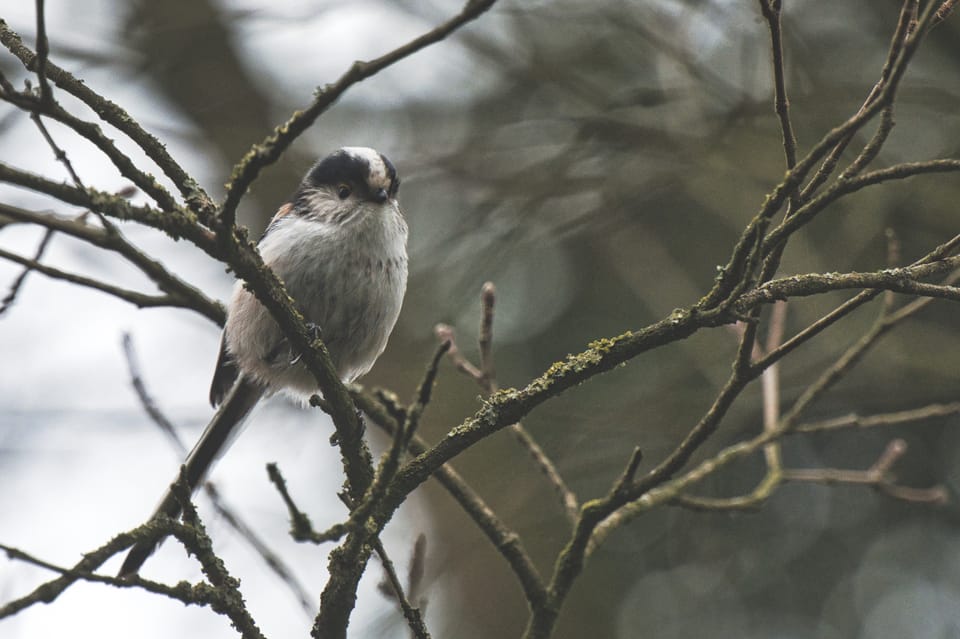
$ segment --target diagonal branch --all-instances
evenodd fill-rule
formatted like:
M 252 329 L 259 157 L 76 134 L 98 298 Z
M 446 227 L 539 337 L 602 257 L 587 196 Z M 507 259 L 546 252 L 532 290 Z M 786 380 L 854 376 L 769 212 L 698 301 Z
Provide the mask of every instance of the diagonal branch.
M 810 222 L 829 205 L 841 198 L 870 186 L 893 180 L 900 180 L 926 174 L 947 173 L 960 171 L 960 160 L 949 158 L 918 162 L 903 163 L 871 172 L 849 179 L 839 180 L 818 196 L 805 204 L 771 231 L 763 241 L 761 249 L 763 254 L 770 254 L 773 250 L 786 241 L 789 236 Z
M 28 266 L 23 269 L 10 286 L 8 293 L 0 302 L 0 315 L 2 315 L 12 308 L 27 277 L 33 269 Z M 32 258 L 27 258 L 34 263 L 40 263 L 54 234 L 53 230 L 47 229 L 39 242 Z M 4 207 L 0 203 L 0 212 Z
M 844 138 L 857 132 L 872 118 L 895 99 L 899 84 L 913 55 L 919 46 L 934 15 L 933 4 L 929 4 L 918 22 L 918 28 L 905 39 L 890 67 L 888 79 L 879 91 L 876 99 L 845 122 L 827 133 L 786 175 L 767 197 L 759 211 L 744 229 L 727 263 L 722 269 L 712 289 L 697 305 L 701 313 L 713 310 L 725 311 L 727 305 L 750 278 L 750 273 L 758 261 L 756 253 L 760 243 L 768 244 L 769 240 L 763 241 L 771 219 L 796 190 L 812 168 Z M 781 225 L 789 223 L 793 216 Z
M 896 62 L 900 57 L 907 38 L 911 31 L 911 24 L 915 23 L 917 16 L 916 0 L 904 0 L 899 16 L 897 25 L 892 36 L 890 45 L 880 78 L 871 90 L 858 111 L 857 115 L 866 111 L 877 99 L 881 91 L 887 84 Z M 853 138 L 855 130 L 840 138 L 834 147 L 826 157 L 809 183 L 803 187 L 799 196 L 801 201 L 808 201 L 816 192 L 831 176 L 841 156 Z
M 121 197 L 91 188 L 81 189 L 65 183 L 52 181 L 41 176 L 0 163 L 0 181 L 12 184 L 54 197 L 64 203 L 73 205 L 122 220 L 133 220 L 162 231 L 174 239 L 186 238 L 213 257 L 221 260 L 221 255 L 212 233 L 199 225 L 192 212 L 179 208 L 173 211 L 162 211 L 152 207 L 131 204 Z
M 167 294 L 161 295 L 150 295 L 106 283 L 96 279 L 72 273 L 48 266 L 36 260 L 18 255 L 0 248 L 0 258 L 13 262 L 49 277 L 103 292 L 135 305 L 140 308 L 163 307 L 176 307 L 193 308 L 183 304 L 173 296 Z
M 143 129 L 139 123 L 117 104 L 105 98 L 68 72 L 48 60 L 44 63 L 44 76 L 48 78 L 58 87 L 83 102 L 103 120 L 123 133 L 141 148 L 146 154 L 171 180 L 179 190 L 192 210 L 205 222 L 212 218 L 215 206 L 211 198 L 200 186 L 171 156 L 164 145 L 154 136 Z M 38 56 L 22 43 L 22 39 L 0 18 L 0 42 L 28 69 L 36 69 Z
M 82 222 L 84 215 L 77 219 L 72 219 L 61 216 L 36 212 L 0 203 L 0 214 L 21 222 L 34 224 L 78 239 L 103 249 L 115 252 L 135 266 L 155 283 L 161 290 L 183 302 L 182 306 L 196 311 L 221 326 L 225 320 L 225 310 L 219 302 L 211 299 L 190 284 L 166 270 L 162 263 L 152 258 L 131 243 L 112 225 L 103 230 Z
M 430 635 L 423 620 L 420 609 L 411 604 L 398 577 L 393 563 L 387 554 L 380 538 L 374 538 L 375 549 L 380 559 L 386 575 L 386 585 L 390 594 L 397 602 L 415 639 L 430 639 Z
M 311 104 L 303 109 L 297 111 L 285 122 L 274 129 L 273 133 L 258 144 L 254 145 L 233 169 L 220 212 L 220 222 L 225 229 L 235 225 L 236 210 L 243 196 L 264 168 L 276 162 L 289 145 L 312 125 L 347 89 L 411 55 L 444 39 L 491 8 L 497 0 L 469 0 L 458 14 L 446 22 L 400 47 L 376 59 L 365 62 L 356 62 L 335 83 L 327 85 L 317 91 Z

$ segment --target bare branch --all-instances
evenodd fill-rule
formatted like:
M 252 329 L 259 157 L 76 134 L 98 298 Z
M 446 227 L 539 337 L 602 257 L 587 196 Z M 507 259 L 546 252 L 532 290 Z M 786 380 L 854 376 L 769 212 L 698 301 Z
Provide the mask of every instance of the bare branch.
M 0 302 L 0 315 L 4 314 L 13 306 L 20 291 L 27 277 L 32 270 L 32 267 L 26 266 L 20 273 L 11 285 L 7 295 Z M 54 233 L 51 229 L 47 229 L 38 244 L 31 262 L 36 263 L 40 263 L 52 238 Z M 2 205 L 0 205 L 0 210 L 2 210 Z
M 829 205 L 842 197 L 860 190 L 866 187 L 892 180 L 903 179 L 923 174 L 960 171 L 960 159 L 941 159 L 922 162 L 905 163 L 864 174 L 858 177 L 836 182 L 820 195 L 805 204 L 770 232 L 762 243 L 762 253 L 769 254 L 797 230 L 810 222 Z
M 878 93 L 877 97 L 844 123 L 829 132 L 795 166 L 767 197 L 757 215 L 748 223 L 711 291 L 697 305 L 700 311 L 723 311 L 749 279 L 749 274 L 758 261 L 755 249 L 763 242 L 765 253 L 770 253 L 771 238 L 763 239 L 771 220 L 815 165 L 840 142 L 860 129 L 872 118 L 895 99 L 899 84 L 910 60 L 921 42 L 926 28 L 934 15 L 930 4 L 920 19 L 917 32 L 907 37 L 895 60 L 891 64 L 888 79 Z M 793 215 L 785 220 L 780 226 L 791 224 L 797 216 Z
M 338 540 L 346 534 L 350 526 L 350 522 L 336 524 L 324 532 L 316 532 L 309 518 L 296 504 L 290 495 L 283 477 L 276 463 L 269 463 L 266 467 L 269 479 L 278 491 L 287 507 L 291 522 L 291 537 L 298 542 L 308 541 L 315 544 L 319 544 Z
M 921 296 L 960 301 L 960 288 L 951 285 L 922 283 L 916 280 L 951 271 L 960 267 L 960 256 L 941 259 L 935 262 L 873 272 L 833 274 L 808 274 L 774 280 L 744 295 L 737 302 L 734 307 L 745 312 L 757 304 L 770 303 L 786 299 L 820 294 L 831 291 L 855 289 L 881 289 Z
M 780 375 L 779 366 L 776 362 L 764 369 L 761 378 L 763 415 L 763 427 L 764 431 L 774 430 L 778 424 L 780 416 Z M 787 302 L 778 302 L 773 306 L 768 334 L 764 352 L 774 350 L 781 345 L 785 330 L 787 307 Z M 782 466 L 779 443 L 772 443 L 764 448 L 764 452 L 768 473 L 778 474 Z
M 495 285 L 491 282 L 485 282 L 481 291 L 481 320 L 478 338 L 480 361 L 480 369 L 482 373 L 482 385 L 485 385 L 488 394 L 498 391 L 492 347 L 493 339 L 493 327 L 496 293 Z
M 781 17 L 782 5 L 781 0 L 759 0 L 761 12 L 768 25 L 771 41 L 775 95 L 775 108 L 780 124 L 787 170 L 793 168 L 796 164 L 796 140 L 791 121 L 786 85 L 782 35 Z
M 54 197 L 64 203 L 73 205 L 122 220 L 134 220 L 167 233 L 174 239 L 187 238 L 197 246 L 218 260 L 221 256 L 213 234 L 196 223 L 194 216 L 187 211 L 179 209 L 175 211 L 162 211 L 146 206 L 137 206 L 131 204 L 121 197 L 90 188 L 82 189 L 63 183 L 55 182 L 34 174 L 0 163 L 0 181 L 16 185 Z
M 857 112 L 858 116 L 871 106 L 888 83 L 895 64 L 900 57 L 909 34 L 912 30 L 910 24 L 916 21 L 916 0 L 904 0 L 898 20 L 880 77 Z M 844 151 L 852 140 L 855 132 L 851 132 L 839 139 L 808 184 L 801 190 L 800 199 L 807 202 L 832 174 Z M 881 145 L 887 135 L 882 135 Z
M 158 139 L 144 130 L 137 121 L 118 105 L 104 98 L 86 84 L 48 60 L 44 66 L 45 75 L 58 87 L 82 101 L 102 119 L 125 134 L 141 148 L 146 154 L 175 184 L 192 210 L 197 213 L 201 221 L 206 223 L 212 220 L 215 206 L 209 196 L 189 174 L 177 163 Z M 0 19 L 0 42 L 28 69 L 35 68 L 37 56 L 25 46 L 20 38 L 4 21 Z
M 128 302 L 140 308 L 162 307 L 169 306 L 182 306 L 175 298 L 169 295 L 149 295 L 109 284 L 92 278 L 67 272 L 53 267 L 47 266 L 34 259 L 27 258 L 0 248 L 0 258 L 8 260 L 55 279 L 59 279 L 75 284 L 103 292 Z
M 451 326 L 444 324 L 437 324 L 434 329 L 434 333 L 439 342 L 450 342 L 450 347 L 448 351 L 448 356 L 458 370 L 480 384 L 483 384 L 483 373 L 463 356 L 457 345 L 455 338 L 455 330 Z
M 610 515 L 596 527 L 588 549 L 591 554 L 605 540 L 609 533 L 645 512 L 663 504 L 674 503 L 695 508 L 699 505 L 715 509 L 753 509 L 769 496 L 782 479 L 769 476 L 765 479 L 766 485 L 758 487 L 751 495 L 727 499 L 681 497 L 688 489 L 710 475 L 736 461 L 759 451 L 769 443 L 799 432 L 811 432 L 832 431 L 848 428 L 868 427 L 903 424 L 936 417 L 960 414 L 960 403 L 942 405 L 938 404 L 911 410 L 865 417 L 851 416 L 816 423 L 802 429 L 785 430 L 781 428 L 729 446 L 680 476 L 651 490 L 638 499 Z
M 115 226 L 107 224 L 106 229 L 100 229 L 83 222 L 86 213 L 75 219 L 55 215 L 35 212 L 0 203 L 0 214 L 21 222 L 30 223 L 77 238 L 94 246 L 115 252 L 122 256 L 147 276 L 163 291 L 182 302 L 180 306 L 194 310 L 222 326 L 225 320 L 225 310 L 221 304 L 209 298 L 198 289 L 166 270 L 162 263 L 150 257 L 127 240 Z
M 891 468 L 907 451 L 907 443 L 901 439 L 894 439 L 869 469 L 862 471 L 825 468 L 821 469 L 790 469 L 783 472 L 783 481 L 834 484 L 860 484 L 870 486 L 886 495 L 899 500 L 918 503 L 943 504 L 948 500 L 946 489 L 942 486 L 920 489 L 899 485 L 889 475 Z
M 393 597 L 398 603 L 412 633 L 416 639 L 430 639 L 430 635 L 423 621 L 420 610 L 411 604 L 397 576 L 393 563 L 388 556 L 380 539 L 376 537 L 373 542 L 387 578 L 387 584 Z
M 492 282 L 486 282 L 481 289 L 481 316 L 478 340 L 480 355 L 480 367 L 476 366 L 464 357 L 456 346 L 454 328 L 444 324 L 437 324 L 434 331 L 437 338 L 450 343 L 449 355 L 458 370 L 474 380 L 488 395 L 497 392 L 499 388 L 495 373 L 494 355 L 492 347 L 496 288 Z M 575 494 L 568 486 L 556 466 L 532 435 L 518 422 L 507 427 L 532 458 L 536 466 L 544 475 L 559 497 L 565 514 L 570 522 L 575 525 L 579 514 L 579 503 Z
M 37 47 L 37 52 L 35 68 L 40 88 L 40 94 L 42 102 L 48 102 L 51 98 L 51 90 L 47 81 L 46 74 L 47 59 L 49 55 L 49 43 L 46 31 L 45 8 L 44 0 L 35 0 L 36 11 Z
M 821 421 L 796 425 L 792 431 L 798 433 L 817 433 L 850 428 L 863 429 L 899 425 L 941 417 L 945 417 L 960 414 L 960 402 L 954 402 L 943 404 L 933 404 L 919 408 L 901 411 L 864 416 L 853 413 L 848 415 Z
M 129 532 L 118 535 L 102 546 L 84 554 L 82 559 L 71 568 L 63 568 L 36 558 L 23 551 L 7 546 L 0 546 L 11 558 L 28 562 L 60 574 L 60 576 L 42 584 L 26 595 L 0 606 L 0 619 L 6 618 L 38 603 L 49 603 L 55 600 L 68 588 L 78 581 L 98 582 L 121 588 L 136 587 L 168 596 L 188 604 L 208 606 L 226 615 L 245 636 L 254 639 L 263 639 L 262 635 L 247 612 L 237 588 L 237 581 L 229 576 L 219 560 L 209 552 L 210 541 L 201 526 L 181 524 L 168 518 L 158 518 Z M 135 576 L 123 579 L 100 575 L 94 572 L 113 556 L 124 551 L 139 540 L 153 540 L 171 535 L 200 559 L 212 585 L 206 584 L 168 586 Z
M 365 62 L 356 62 L 337 81 L 318 90 L 309 106 L 297 111 L 287 121 L 275 128 L 273 133 L 251 149 L 234 168 L 227 189 L 227 193 L 220 210 L 220 222 L 223 228 L 232 228 L 235 224 L 236 209 L 242 197 L 263 169 L 276 161 L 292 142 L 313 124 L 347 89 L 420 50 L 444 39 L 467 23 L 477 18 L 492 7 L 496 0 L 469 0 L 458 14 L 446 22 L 400 47 L 378 58 Z

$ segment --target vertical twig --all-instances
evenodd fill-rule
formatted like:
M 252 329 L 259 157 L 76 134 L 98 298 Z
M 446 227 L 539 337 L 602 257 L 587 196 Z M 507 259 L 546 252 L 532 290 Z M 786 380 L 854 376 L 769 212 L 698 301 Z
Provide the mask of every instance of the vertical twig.
M 45 4 L 44 0 L 36 0 L 35 4 L 36 10 L 36 24 L 37 34 L 35 71 L 37 76 L 40 89 L 40 99 L 43 104 L 48 104 L 52 96 L 51 90 L 46 75 L 47 60 L 49 56 L 49 42 L 46 31 L 45 18 Z
M 489 281 L 483 284 L 481 291 L 481 319 L 478 337 L 480 364 L 480 369 L 486 392 L 490 394 L 497 390 L 497 386 L 493 353 L 492 354 L 493 327 L 496 293 L 495 285 Z
M 461 354 L 457 347 L 453 328 L 444 324 L 439 324 L 434 328 L 437 339 L 450 343 L 449 355 L 458 370 L 470 377 L 489 395 L 500 390 L 496 376 L 492 345 L 493 339 L 493 326 L 495 314 L 496 290 L 493 282 L 486 282 L 481 289 L 481 316 L 478 340 L 480 355 L 480 367 L 475 366 Z M 575 493 L 569 488 L 556 466 L 532 435 L 518 422 L 507 427 L 526 451 L 557 493 L 566 516 L 571 523 L 575 524 L 579 516 L 579 503 Z
M 781 0 L 759 0 L 761 11 L 768 24 L 770 34 L 773 63 L 775 98 L 775 110 L 780 122 L 781 131 L 787 168 L 791 170 L 796 164 L 796 147 L 797 143 L 790 116 L 790 105 L 786 88 L 784 55 L 783 51 L 781 18 L 782 6 Z
M 763 402 L 763 428 L 765 432 L 774 431 L 778 427 L 780 415 L 780 387 L 779 362 L 775 362 L 764 370 L 761 376 L 761 382 Z M 787 309 L 787 303 L 779 300 L 773 307 L 764 352 L 770 352 L 779 347 L 782 342 L 785 329 Z M 764 447 L 764 454 L 767 465 L 767 474 L 775 477 L 780 474 L 782 467 L 780 443 L 772 442 Z
M 901 260 L 901 248 L 899 240 L 893 228 L 886 228 L 885 235 L 887 242 L 887 246 L 886 263 L 888 268 L 894 268 L 900 264 Z M 895 297 L 894 291 L 884 291 L 882 314 L 887 314 L 893 309 Z

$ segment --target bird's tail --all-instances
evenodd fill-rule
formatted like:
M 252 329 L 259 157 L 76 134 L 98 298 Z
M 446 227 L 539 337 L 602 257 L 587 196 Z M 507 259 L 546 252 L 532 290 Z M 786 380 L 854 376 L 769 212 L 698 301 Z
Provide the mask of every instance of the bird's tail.
M 187 483 L 192 494 L 203 480 L 213 463 L 232 441 L 238 426 L 251 411 L 265 392 L 265 388 L 242 374 L 207 426 L 199 440 L 187 457 L 184 463 Z M 160 541 L 150 543 L 141 542 L 134 545 L 129 552 L 118 574 L 120 578 L 136 574 L 144 562 L 154 552 Z M 180 517 L 181 507 L 170 486 L 151 518 L 163 515 L 173 518 Z

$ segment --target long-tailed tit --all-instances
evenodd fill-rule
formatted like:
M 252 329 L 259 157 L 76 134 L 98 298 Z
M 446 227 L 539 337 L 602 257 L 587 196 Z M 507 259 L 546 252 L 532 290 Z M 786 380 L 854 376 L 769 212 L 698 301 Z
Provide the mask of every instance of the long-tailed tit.
M 400 180 L 390 160 L 371 148 L 345 147 L 320 160 L 311 168 L 290 200 L 280 207 L 257 246 L 266 263 L 280 277 L 307 321 L 318 328 L 342 381 L 349 382 L 368 372 L 384 349 L 399 314 L 407 282 L 407 226 L 396 198 Z M 186 477 L 191 491 L 197 487 L 238 426 L 261 398 L 281 390 L 303 398 L 317 392 L 317 383 L 268 312 L 238 280 L 232 296 L 210 392 L 211 405 L 220 407 L 185 461 Z M 120 576 L 135 574 L 157 544 L 139 543 L 131 549 L 121 569 Z M 178 501 L 168 489 L 154 515 L 177 517 L 181 513 Z

